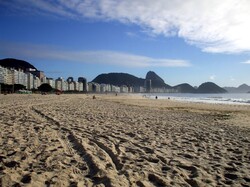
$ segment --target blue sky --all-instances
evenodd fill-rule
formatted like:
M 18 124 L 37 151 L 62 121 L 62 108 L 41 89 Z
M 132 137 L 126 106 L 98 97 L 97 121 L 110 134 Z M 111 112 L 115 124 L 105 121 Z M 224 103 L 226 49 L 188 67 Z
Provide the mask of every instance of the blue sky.
M 211 81 L 221 86 L 237 86 L 243 83 L 250 84 L 250 36 L 250 0 L 229 0 L 225 1 L 211 0 L 187 0 L 183 1 L 177 0 L 128 0 L 124 1 L 114 0 L 25 0 L 0 0 L 0 58 L 16 58 L 26 60 L 42 71 L 49 77 L 55 78 L 72 76 L 76 78 L 83 75 L 91 82 L 97 75 L 102 73 L 119 72 L 130 73 L 143 79 L 148 71 L 154 71 L 164 79 L 166 83 L 173 86 L 182 83 L 188 83 L 195 87 L 204 82 Z

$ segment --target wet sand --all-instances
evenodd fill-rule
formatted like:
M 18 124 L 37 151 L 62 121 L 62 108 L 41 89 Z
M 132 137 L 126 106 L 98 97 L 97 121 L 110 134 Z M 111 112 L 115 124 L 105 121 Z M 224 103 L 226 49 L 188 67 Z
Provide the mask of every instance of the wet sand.
M 250 106 L 228 105 L 177 102 L 169 100 L 151 100 L 137 96 L 126 96 L 96 95 L 96 100 L 89 95 L 0 95 L 0 186 L 129 186 L 140 187 L 147 186 L 151 187 L 164 186 L 250 186 Z

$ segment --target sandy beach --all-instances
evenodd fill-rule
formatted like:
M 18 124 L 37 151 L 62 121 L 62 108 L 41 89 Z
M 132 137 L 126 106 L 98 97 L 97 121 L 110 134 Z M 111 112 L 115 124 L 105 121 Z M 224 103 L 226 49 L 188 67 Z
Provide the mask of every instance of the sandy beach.
M 0 95 L 0 186 L 6 187 L 13 186 L 112 186 L 152 187 L 165 186 L 199 187 L 210 186 L 250 186 L 250 105 L 227 105 L 177 102 L 169 100 L 153 100 L 133 95 L 124 96 L 120 95 L 96 95 L 96 99 L 92 99 L 92 95 L 14 95 Z

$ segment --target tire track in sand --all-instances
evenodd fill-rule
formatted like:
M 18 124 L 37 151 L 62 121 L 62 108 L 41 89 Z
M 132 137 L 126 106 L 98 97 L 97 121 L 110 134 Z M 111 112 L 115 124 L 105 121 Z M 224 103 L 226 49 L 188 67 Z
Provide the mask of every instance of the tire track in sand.
M 71 154 L 73 149 L 79 156 L 81 156 L 88 166 L 88 169 L 89 171 L 87 176 L 91 176 L 96 174 L 98 171 L 98 169 L 96 165 L 94 164 L 90 155 L 86 153 L 86 149 L 83 146 L 78 140 L 75 136 L 68 128 L 62 127 L 60 123 L 54 119 L 45 114 L 39 110 L 32 107 L 32 110 L 43 118 L 44 118 L 51 123 L 51 128 L 55 130 L 61 135 L 62 139 L 66 140 L 66 143 L 65 141 L 61 144 L 67 145 L 68 149 Z
M 58 121 L 47 115 L 34 107 L 31 107 L 32 111 L 39 115 L 50 123 L 52 129 L 57 131 L 62 138 L 62 144 L 67 145 L 69 150 L 72 150 L 81 157 L 83 162 L 86 163 L 88 172 L 84 177 L 89 178 L 95 185 L 99 184 L 103 184 L 106 186 L 114 186 L 124 184 L 128 184 L 128 179 L 124 175 L 120 177 L 119 172 L 123 166 L 118 159 L 111 149 L 106 146 L 102 143 L 92 138 L 83 137 L 79 137 L 72 131 L 68 128 L 63 127 Z M 115 184 L 115 180 L 111 181 L 110 175 L 114 176 L 115 175 L 121 179 L 119 184 Z M 98 150 L 102 152 L 106 158 L 103 162 L 99 157 Z M 110 164 L 115 166 L 109 169 Z

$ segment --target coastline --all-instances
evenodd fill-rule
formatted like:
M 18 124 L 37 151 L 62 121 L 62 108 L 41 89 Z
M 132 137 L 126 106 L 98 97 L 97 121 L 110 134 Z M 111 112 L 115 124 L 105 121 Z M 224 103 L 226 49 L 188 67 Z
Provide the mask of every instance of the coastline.
M 231 105 L 196 103 L 189 103 L 170 100 L 150 99 L 144 98 L 140 95 L 102 95 L 92 94 L 84 95 L 0 95 L 0 112 L 2 116 L 0 120 L 0 144 L 1 171 L 0 178 L 2 186 L 22 185 L 39 186 L 49 185 L 56 186 L 96 186 L 100 185 L 113 186 L 224 186 L 230 185 L 241 186 L 250 184 L 249 172 L 250 152 L 250 105 Z M 91 98 L 95 95 L 96 99 Z
M 239 105 L 250 105 L 250 95 L 246 93 L 229 93 L 219 94 L 213 93 L 215 94 L 210 94 L 186 93 L 153 93 L 145 95 L 149 98 L 154 99 L 157 95 L 158 99 L 163 99 L 165 100 L 170 98 L 170 99 L 183 102 L 202 103 L 216 104 L 220 104 Z

